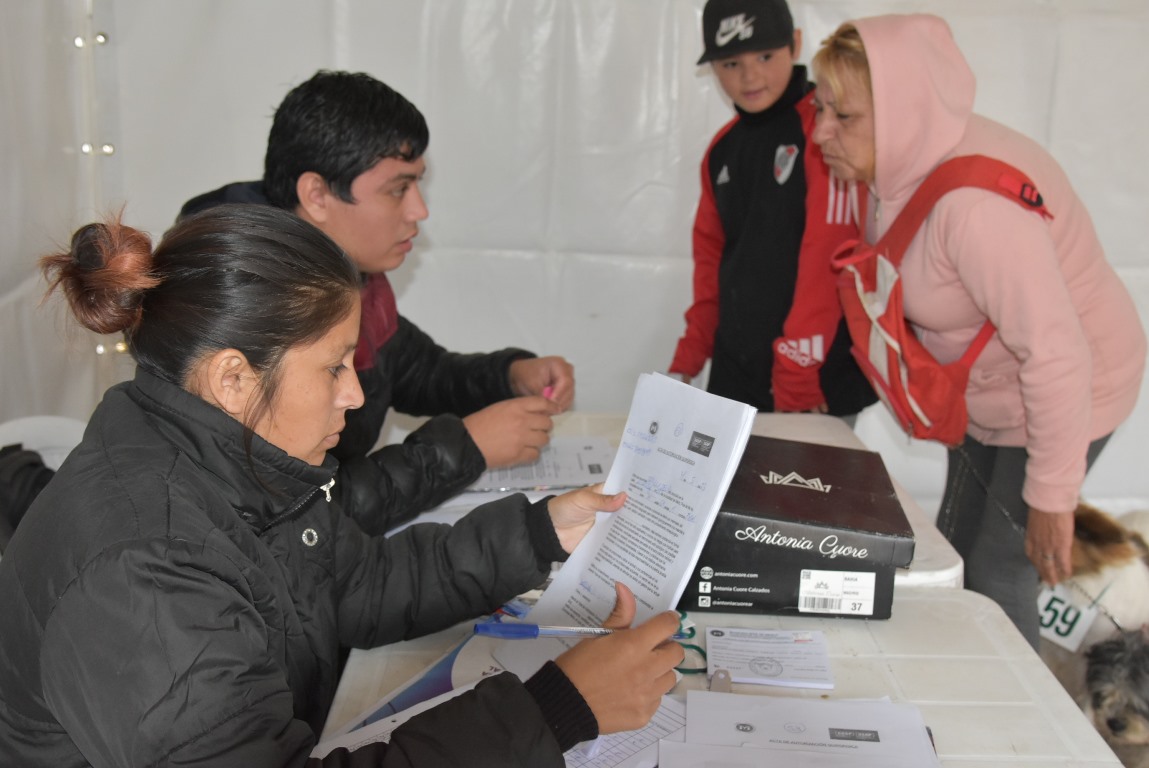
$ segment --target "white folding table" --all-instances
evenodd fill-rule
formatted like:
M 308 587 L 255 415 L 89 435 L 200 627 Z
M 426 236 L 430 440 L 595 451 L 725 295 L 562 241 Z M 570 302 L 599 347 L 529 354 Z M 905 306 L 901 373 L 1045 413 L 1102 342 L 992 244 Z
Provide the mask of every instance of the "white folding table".
M 981 595 L 963 589 L 944 589 L 896 584 L 892 615 L 888 620 L 691 612 L 701 639 L 707 626 L 821 630 L 826 636 L 835 688 L 827 691 L 734 683 L 733 693 L 809 698 L 868 699 L 882 698 L 915 704 L 931 729 L 942 764 L 948 768 L 1007 768 L 1011 766 L 1076 766 L 1080 768 L 1117 768 L 1121 763 L 997 604 Z M 471 635 L 470 622 L 423 638 L 351 654 L 325 732 L 333 733 Z M 685 675 L 672 694 L 683 699 L 688 689 L 707 687 L 706 675 Z M 474 654 L 460 654 L 470 669 L 459 670 L 460 677 L 477 676 L 493 659 L 477 660 Z

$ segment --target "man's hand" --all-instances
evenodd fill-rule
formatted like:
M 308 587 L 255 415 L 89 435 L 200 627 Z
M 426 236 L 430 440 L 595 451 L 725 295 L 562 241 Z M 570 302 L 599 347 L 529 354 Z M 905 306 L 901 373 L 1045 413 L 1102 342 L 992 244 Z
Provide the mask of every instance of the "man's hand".
M 537 460 L 541 450 L 549 441 L 553 425 L 552 416 L 562 411 L 556 403 L 540 396 L 515 398 L 495 403 L 464 418 L 462 422 L 485 459 L 488 468 L 504 467 Z
M 572 407 L 575 393 L 573 366 L 562 357 L 550 356 L 516 360 L 510 364 L 509 377 L 512 390 L 518 396 L 533 395 L 546 397 L 557 405 L 560 413 Z

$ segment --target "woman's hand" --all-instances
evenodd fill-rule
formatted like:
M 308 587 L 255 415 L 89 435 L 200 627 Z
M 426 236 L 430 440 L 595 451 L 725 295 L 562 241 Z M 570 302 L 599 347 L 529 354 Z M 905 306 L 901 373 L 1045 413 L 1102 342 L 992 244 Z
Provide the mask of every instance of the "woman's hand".
M 625 491 L 610 495 L 601 494 L 603 483 L 572 491 L 550 499 L 548 503 L 548 510 L 562 548 L 568 553 L 572 552 L 593 525 L 598 511 L 614 512 L 622 507 L 626 499 Z
M 665 612 L 632 629 L 627 629 L 634 618 L 636 605 L 633 593 L 621 583 L 616 583 L 616 604 L 603 626 L 618 630 L 611 635 L 582 641 L 554 661 L 579 691 L 597 719 L 602 734 L 635 729 L 647 724 L 660 706 L 662 696 L 671 690 L 678 681 L 673 669 L 684 659 L 684 648 L 669 639 L 679 628 L 678 615 L 673 612 Z
M 1042 581 L 1052 586 L 1072 575 L 1071 553 L 1074 531 L 1074 513 L 1051 513 L 1029 507 L 1025 544 L 1025 551 L 1027 556 L 1035 566 Z

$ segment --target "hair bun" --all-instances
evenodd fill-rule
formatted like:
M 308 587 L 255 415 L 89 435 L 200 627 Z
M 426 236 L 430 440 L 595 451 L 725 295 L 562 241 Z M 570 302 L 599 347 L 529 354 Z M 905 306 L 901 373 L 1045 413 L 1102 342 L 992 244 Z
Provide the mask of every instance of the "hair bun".
M 147 234 L 122 224 L 117 218 L 104 223 L 89 223 L 73 233 L 69 252 L 46 255 L 41 260 L 41 268 L 49 282 L 48 294 L 61 287 L 77 320 L 88 329 L 103 334 L 129 330 L 138 323 L 142 314 L 141 306 L 144 293 L 159 282 L 151 273 L 152 259 L 151 239 Z

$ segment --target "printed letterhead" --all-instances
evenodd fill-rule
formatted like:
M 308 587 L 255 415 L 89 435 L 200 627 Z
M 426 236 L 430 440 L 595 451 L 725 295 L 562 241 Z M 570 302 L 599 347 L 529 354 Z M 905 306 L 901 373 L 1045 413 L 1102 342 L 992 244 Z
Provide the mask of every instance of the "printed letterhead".
M 602 625 L 614 604 L 616 580 L 632 588 L 638 602 L 636 624 L 675 606 L 680 598 L 746 446 L 756 412 L 751 406 L 714 395 L 660 374 L 640 375 L 623 435 L 605 485 L 606 492 L 627 491 L 625 507 L 613 514 L 602 514 L 592 530 L 560 570 L 527 618 L 541 624 Z

